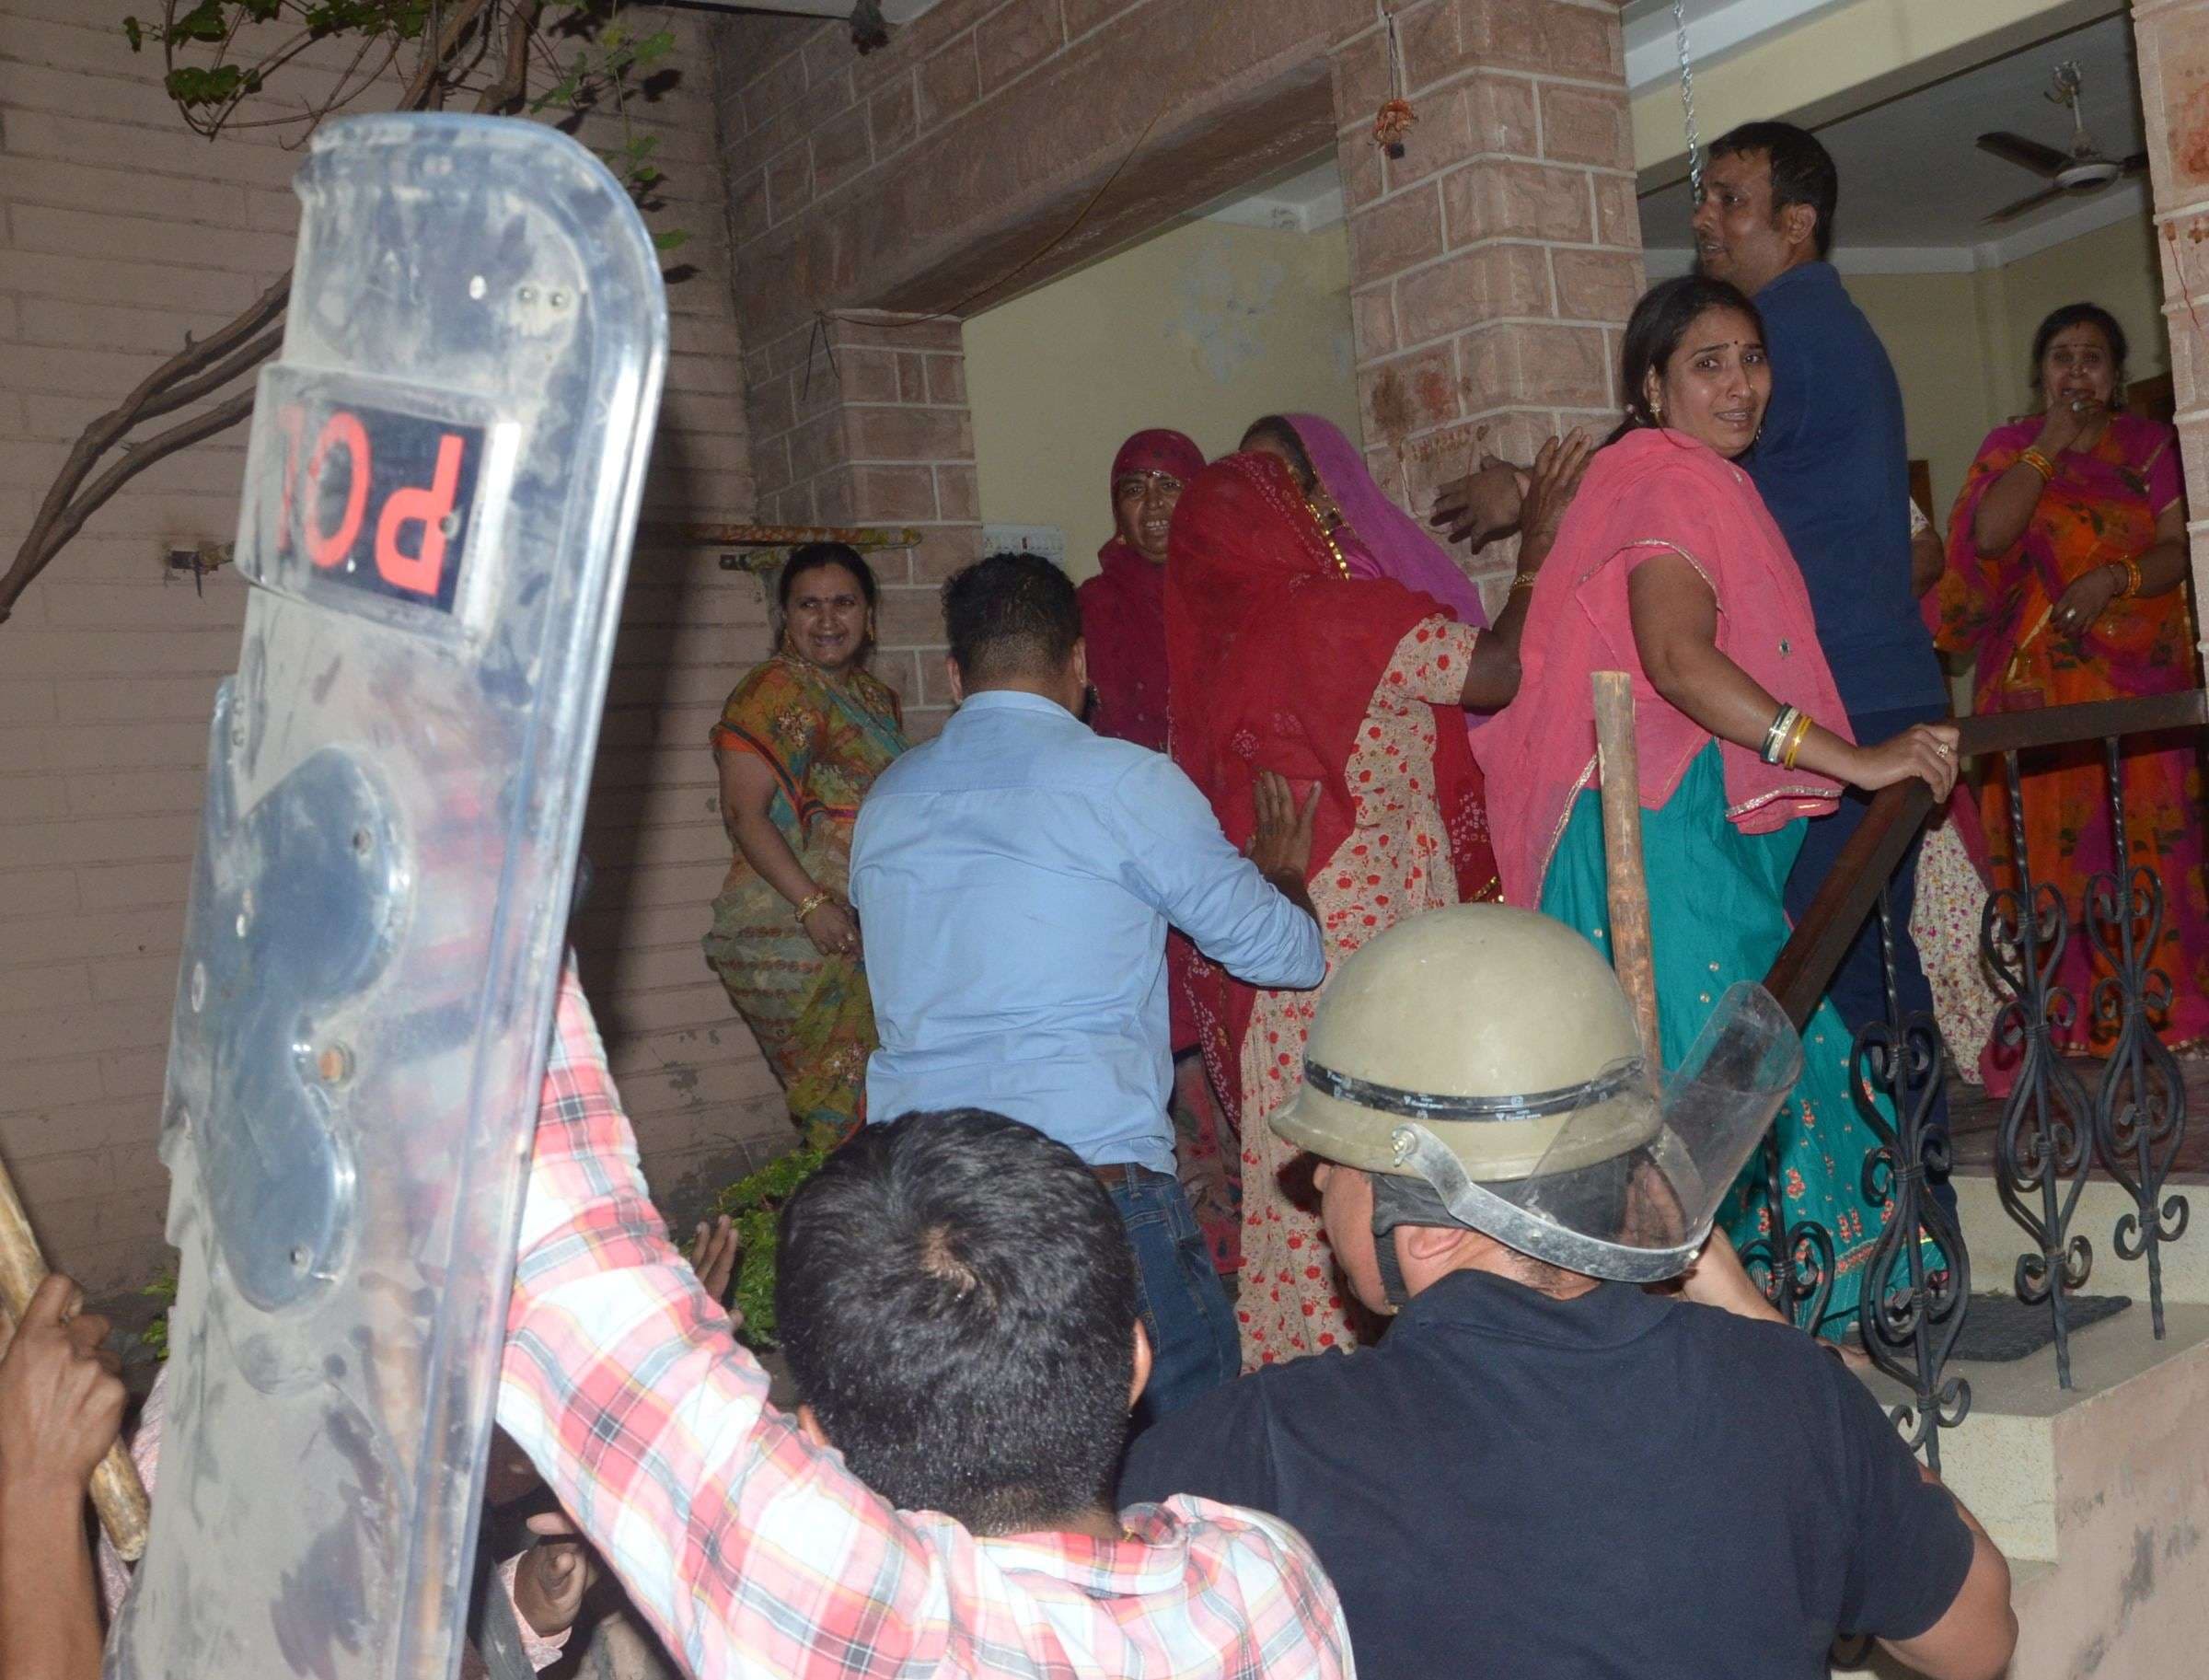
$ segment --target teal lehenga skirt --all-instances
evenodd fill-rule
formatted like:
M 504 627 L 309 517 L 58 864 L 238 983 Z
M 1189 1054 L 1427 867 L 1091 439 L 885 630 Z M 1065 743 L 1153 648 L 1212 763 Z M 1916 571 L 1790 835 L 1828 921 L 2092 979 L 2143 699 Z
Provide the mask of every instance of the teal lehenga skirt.
M 1740 980 L 1761 980 L 1790 934 L 1782 891 L 1803 840 L 1802 819 L 1765 834 L 1746 834 L 1729 822 L 1720 747 L 1713 741 L 1694 759 L 1679 787 L 1662 809 L 1642 812 L 1643 852 L 1649 892 L 1662 1049 L 1667 1067 L 1678 1065 L 1727 988 Z M 1805 1071 L 1776 1120 L 1789 1223 L 1811 1217 L 1832 1234 L 1836 1256 L 1834 1286 L 1816 1330 L 1830 1335 L 1854 1325 L 1867 1267 L 1885 1211 L 1867 1205 L 1862 1193 L 1863 1161 L 1878 1140 L 1856 1112 L 1850 1091 L 1851 1035 L 1831 1002 L 1822 1002 L 1804 1033 Z M 1540 910 L 1581 932 L 1609 956 L 1609 930 L 1600 793 L 1590 788 L 1579 794 L 1544 881 Z M 1760 1149 L 1729 1194 L 1717 1217 L 1739 1248 L 1759 1239 L 1769 1222 L 1764 1151 Z

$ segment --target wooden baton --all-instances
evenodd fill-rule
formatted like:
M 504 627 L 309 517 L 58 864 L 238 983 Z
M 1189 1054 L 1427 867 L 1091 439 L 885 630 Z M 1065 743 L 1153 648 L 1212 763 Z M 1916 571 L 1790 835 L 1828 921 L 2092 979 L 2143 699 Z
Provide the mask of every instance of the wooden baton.
M 149 1520 L 149 1501 L 132 1459 L 119 1439 L 95 1468 L 90 1483 L 91 1498 L 109 1539 L 124 1560 L 136 1561 L 144 1553 Z M 0 1298 L 13 1321 L 19 1326 L 33 1294 L 49 1271 L 5 1163 L 0 1163 Z
M 1631 678 L 1625 672 L 1599 671 L 1591 674 L 1599 760 L 1611 944 L 1614 970 L 1633 1009 L 1648 1066 L 1653 1074 L 1662 1070 L 1647 879 L 1643 863 L 1637 757 Z

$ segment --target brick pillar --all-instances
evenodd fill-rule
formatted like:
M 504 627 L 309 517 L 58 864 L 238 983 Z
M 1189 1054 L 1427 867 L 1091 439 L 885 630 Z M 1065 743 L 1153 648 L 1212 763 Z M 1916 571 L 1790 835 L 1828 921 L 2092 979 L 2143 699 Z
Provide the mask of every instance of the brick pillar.
M 873 669 L 904 698 L 908 732 L 918 740 L 939 730 L 950 705 L 942 670 L 943 639 L 936 589 L 944 576 L 979 552 L 978 494 L 959 322 L 870 314 L 836 317 L 747 353 L 747 399 L 760 519 L 773 523 L 917 527 L 925 533 L 919 547 L 870 555 L 883 587 Z
M 2209 603 L 2209 340 L 2201 323 L 2209 323 L 2209 0 L 2137 0 L 2134 9 L 2142 98 L 2177 409 L 2176 422 L 2186 476 L 2195 602 Z M 2198 650 L 2209 655 L 2209 640 Z
M 1611 424 L 1620 330 L 1644 285 L 1619 13 L 1610 0 L 1427 0 L 1395 8 L 1407 95 L 1419 115 L 1401 160 L 1387 159 L 1371 139 L 1373 115 L 1390 89 L 1386 38 L 1377 27 L 1346 40 L 1333 53 L 1338 152 L 1349 214 L 1353 325 L 1368 459 L 1375 475 L 1404 504 L 1423 515 L 1435 484 L 1464 471 L 1484 425 L 1489 446 L 1524 461 L 1544 436 L 1578 423 Z M 1470 563 L 1486 583 L 1509 574 L 1510 545 L 1496 545 Z

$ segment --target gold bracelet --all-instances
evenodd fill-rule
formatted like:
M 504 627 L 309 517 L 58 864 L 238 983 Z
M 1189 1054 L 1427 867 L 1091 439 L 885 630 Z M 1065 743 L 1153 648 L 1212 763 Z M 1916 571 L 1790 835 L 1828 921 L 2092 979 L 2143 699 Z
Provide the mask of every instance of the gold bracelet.
M 1809 713 L 1802 713 L 1790 731 L 1787 743 L 1783 752 L 1782 762 L 1784 768 L 1791 770 L 1795 767 L 1797 757 L 1814 722 Z
M 821 889 L 801 901 L 795 910 L 795 920 L 802 926 L 812 913 L 832 901 L 835 896 L 830 890 Z
M 1524 590 L 1531 590 L 1537 585 L 1538 574 L 1518 574 L 1507 591 L 1507 598 Z
M 2125 571 L 2127 582 L 2121 592 L 2126 597 L 2134 597 L 2140 595 L 2143 585 L 2143 575 L 2141 566 L 2136 559 L 2127 558 L 2120 562 Z
M 2018 456 L 2018 460 L 2038 473 L 2045 484 L 2052 481 L 2056 472 L 2054 463 L 2043 453 L 2035 448 L 2029 447 Z

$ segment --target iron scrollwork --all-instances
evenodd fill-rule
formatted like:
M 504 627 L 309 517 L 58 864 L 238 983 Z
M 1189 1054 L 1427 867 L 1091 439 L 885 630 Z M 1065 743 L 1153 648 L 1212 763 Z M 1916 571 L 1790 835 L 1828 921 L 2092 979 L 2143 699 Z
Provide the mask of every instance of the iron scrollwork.
M 2165 1336 L 2161 1248 L 2184 1234 L 2190 1212 L 2185 1196 L 2161 1194 L 2183 1139 L 2186 1104 L 2183 1073 L 2153 1028 L 2151 1017 L 2168 1011 L 2172 1001 L 2171 980 L 2152 960 L 2162 933 L 2165 903 L 2163 885 L 2149 866 L 2129 865 L 2119 742 L 2113 736 L 2104 741 L 2106 775 L 2111 817 L 2113 871 L 2094 874 L 2088 884 L 2086 930 L 2089 942 L 2109 970 L 2094 986 L 2091 1002 L 2095 1022 L 2111 1029 L 2113 1042 L 2094 1102 L 2094 1141 L 2103 1166 L 2134 1201 L 2134 1209 L 2118 1219 L 2112 1245 L 2122 1260 L 2146 1259 L 2154 1337 Z
M 1852 1049 L 1852 1095 L 1859 1116 L 1878 1141 L 1864 1162 L 1862 1186 L 1866 1199 L 1887 1212 L 1868 1260 L 1863 1283 L 1858 1338 L 1875 1367 L 1912 1390 L 1913 1399 L 1891 1408 L 1891 1416 L 1913 1451 L 1923 1451 L 1933 1470 L 1940 1466 L 1939 1431 L 1957 1427 L 1971 1410 L 1969 1380 L 1944 1373 L 1962 1329 L 1969 1299 L 1970 1261 L 1958 1221 L 1932 1192 L 1930 1177 L 1947 1175 L 1952 1160 L 1948 1134 L 1927 1128 L 1942 1083 L 1943 1053 L 1937 1028 L 1923 1013 L 1901 1018 L 1896 996 L 1891 913 L 1884 896 L 1879 905 L 1881 955 L 1888 980 L 1890 1019 L 1861 1027 Z M 1883 1094 L 1893 1106 L 1891 1124 L 1879 1099 Z
M 1741 1261 L 1758 1281 L 1766 1300 L 1792 1323 L 1812 1333 L 1822 1320 L 1835 1282 L 1836 1251 L 1832 1234 L 1808 1216 L 1790 1224 L 1776 1122 L 1765 1137 L 1764 1156 L 1766 1222 L 1764 1230 L 1741 1249 Z
M 2069 937 L 2069 917 L 2060 888 L 2032 880 L 2025 834 L 2018 767 L 2015 752 L 2003 754 L 2013 861 L 2018 885 L 1991 893 L 1982 920 L 1981 952 L 2005 998 L 1995 1029 L 1998 1042 L 2022 1051 L 2016 1083 L 2006 1105 L 1996 1139 L 1995 1173 L 1999 1199 L 2037 1248 L 2018 1257 L 2013 1282 L 2021 1303 L 2051 1304 L 2059 1385 L 2071 1388 L 2067 1296 L 2084 1286 L 2093 1264 L 2090 1242 L 2069 1227 L 2090 1170 L 2090 1106 L 2083 1084 L 2055 1049 L 2053 1032 L 2068 1030 L 2076 1016 L 2076 1000 L 2053 979 Z

